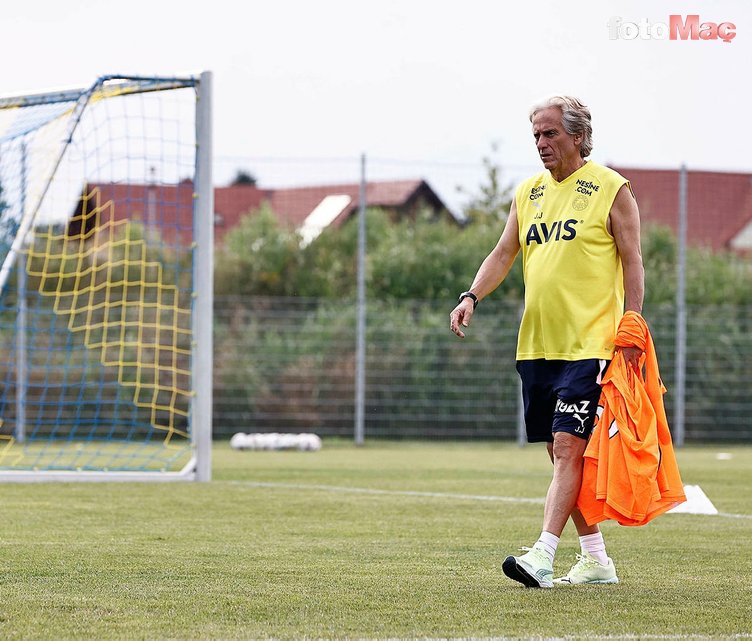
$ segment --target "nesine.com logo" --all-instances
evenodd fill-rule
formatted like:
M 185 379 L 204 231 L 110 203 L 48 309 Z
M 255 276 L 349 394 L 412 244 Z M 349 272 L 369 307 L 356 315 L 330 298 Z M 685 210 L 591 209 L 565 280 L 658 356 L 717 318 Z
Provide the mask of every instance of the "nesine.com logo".
M 646 40 L 651 39 L 668 40 L 722 41 L 727 44 L 736 37 L 736 24 L 726 21 L 718 23 L 709 21 L 701 21 L 699 14 L 690 14 L 684 18 L 680 15 L 671 14 L 668 22 L 651 22 L 646 18 L 642 18 L 637 22 L 625 21 L 620 17 L 613 16 L 607 21 L 609 39 L 614 40 L 618 39 L 633 40 L 638 38 Z

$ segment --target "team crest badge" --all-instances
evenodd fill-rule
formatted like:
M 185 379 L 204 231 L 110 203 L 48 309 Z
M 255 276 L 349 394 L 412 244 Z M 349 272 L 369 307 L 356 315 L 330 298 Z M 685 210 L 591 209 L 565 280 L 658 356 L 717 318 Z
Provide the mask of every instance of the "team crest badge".
M 589 200 L 586 196 L 582 194 L 578 194 L 572 202 L 572 206 L 575 211 L 582 211 L 587 208 L 589 204 Z

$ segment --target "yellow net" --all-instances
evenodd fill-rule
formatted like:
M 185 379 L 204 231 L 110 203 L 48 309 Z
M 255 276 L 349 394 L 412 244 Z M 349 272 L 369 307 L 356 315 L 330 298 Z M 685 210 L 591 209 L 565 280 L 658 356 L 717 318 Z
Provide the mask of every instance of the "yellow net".
M 166 282 L 163 264 L 150 258 L 142 230 L 127 219 L 117 220 L 113 201 L 102 202 L 100 190 L 95 188 L 82 197 L 80 212 L 72 218 L 66 230 L 56 233 L 52 227 L 35 234 L 35 241 L 27 253 L 26 266 L 28 275 L 36 280 L 39 294 L 54 298 L 54 313 L 66 317 L 69 331 L 82 335 L 86 347 L 97 352 L 102 365 L 117 369 L 117 382 L 133 391 L 133 401 L 138 407 L 149 409 L 151 426 L 165 432 L 167 441 L 175 434 L 187 436 L 186 432 L 176 426 L 176 417 L 187 417 L 190 397 L 191 309 L 180 305 L 178 287 Z

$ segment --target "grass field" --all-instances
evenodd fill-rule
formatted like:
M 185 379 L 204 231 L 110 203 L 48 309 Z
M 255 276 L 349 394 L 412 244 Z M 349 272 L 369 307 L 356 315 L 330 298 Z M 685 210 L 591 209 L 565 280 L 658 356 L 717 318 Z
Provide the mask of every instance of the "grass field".
M 0 439 L 0 466 L 8 470 L 17 471 L 31 471 L 38 469 L 53 471 L 67 470 L 99 471 L 103 470 L 128 471 L 159 471 L 178 472 L 190 461 L 192 454 L 191 443 L 185 439 L 176 437 L 165 443 L 160 440 L 147 441 L 87 440 L 70 440 L 63 438 L 52 440 L 30 440 L 20 444 L 6 435 Z
M 214 448 L 214 481 L 208 484 L 4 485 L 0 598 L 0 639 L 251 639 L 520 637 L 525 638 L 738 638 L 752 635 L 752 448 L 707 447 L 682 449 L 679 460 L 685 483 L 699 484 L 723 514 L 719 516 L 667 514 L 644 528 L 625 528 L 609 523 L 603 529 L 622 582 L 617 585 L 530 590 L 508 580 L 499 569 L 503 556 L 535 541 L 540 529 L 543 497 L 550 477 L 550 465 L 541 446 L 520 449 L 509 444 L 375 443 L 362 448 L 326 442 L 321 452 L 234 452 L 221 443 Z M 567 571 L 578 548 L 574 531 L 568 525 L 555 563 L 557 574 Z M 732 454 L 730 460 L 718 460 L 720 450 Z

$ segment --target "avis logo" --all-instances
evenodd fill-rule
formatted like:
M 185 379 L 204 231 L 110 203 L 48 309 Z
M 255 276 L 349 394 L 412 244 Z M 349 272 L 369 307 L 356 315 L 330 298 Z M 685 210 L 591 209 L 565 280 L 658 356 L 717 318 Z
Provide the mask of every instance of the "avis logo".
M 639 38 L 645 40 L 650 39 L 691 40 L 698 41 L 721 40 L 725 43 L 731 42 L 736 36 L 736 24 L 726 21 L 718 23 L 710 21 L 701 21 L 699 14 L 688 14 L 685 19 L 680 15 L 671 14 L 669 18 L 669 23 L 659 22 L 650 22 L 646 17 L 637 22 L 623 21 L 621 17 L 612 16 L 608 21 L 609 39 L 614 40 L 618 39 L 633 40 Z
M 534 242 L 540 244 L 546 243 L 552 240 L 557 241 L 561 240 L 566 241 L 573 240 L 576 236 L 576 232 L 575 225 L 579 222 L 575 219 L 571 219 L 564 221 L 556 221 L 549 227 L 546 222 L 537 223 L 533 223 L 528 230 L 526 236 L 526 247 Z

